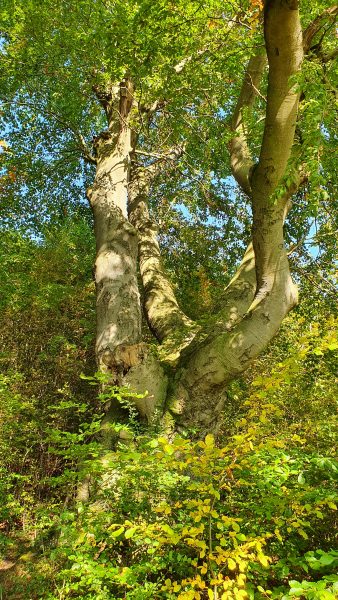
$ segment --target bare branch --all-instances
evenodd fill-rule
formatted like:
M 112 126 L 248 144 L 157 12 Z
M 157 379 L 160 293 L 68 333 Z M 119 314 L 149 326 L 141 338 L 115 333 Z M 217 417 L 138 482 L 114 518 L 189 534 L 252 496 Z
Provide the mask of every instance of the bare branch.
M 179 75 L 189 63 L 194 60 L 202 56 L 206 53 L 210 51 L 209 45 L 196 51 L 196 53 L 185 57 L 178 63 L 173 67 L 174 71 Z M 237 19 L 225 19 L 223 15 L 219 17 L 215 16 L 209 16 L 209 20 L 218 20 L 225 21 L 229 24 L 226 37 L 227 38 L 232 31 L 236 26 L 240 26 L 244 27 L 250 31 L 252 27 L 236 18 Z M 222 46 L 224 43 L 224 36 L 222 40 Z
M 78 148 L 79 148 L 84 159 L 93 164 L 97 163 L 95 156 L 93 156 L 88 147 L 83 136 L 72 123 L 61 118 L 56 112 L 46 108 L 36 103 L 25 101 L 4 101 L 0 98 L 1 103 L 4 105 L 12 106 L 10 105 L 22 106 L 36 110 L 38 107 L 39 112 L 47 117 L 52 117 L 61 127 L 65 131 L 70 131 L 74 136 L 78 143 Z
M 250 73 L 249 75 L 250 79 L 250 84 L 255 92 L 257 96 L 259 96 L 265 103 L 267 102 L 267 98 L 263 95 L 257 87 L 256 87 L 252 77 Z
M 171 147 L 168 151 L 162 154 L 153 153 L 144 151 L 142 150 L 137 150 L 137 149 L 133 152 L 137 155 L 141 155 L 156 158 L 162 160 L 174 160 L 182 155 L 184 151 L 184 144 L 179 144 L 179 145 Z
M 95 156 L 91 153 L 86 143 L 84 138 L 81 133 L 78 133 L 78 137 L 84 159 L 91 163 L 96 165 L 97 164 L 97 160 Z
M 148 152 L 136 149 L 134 152 L 137 155 L 145 156 L 150 157 L 161 159 L 163 159 L 165 155 L 153 153 L 152 152 Z
M 208 48 L 203 48 L 205 49 L 201 49 L 196 52 L 196 55 L 191 55 L 184 58 L 177 64 L 173 67 L 175 72 L 178 74 L 181 73 L 186 66 L 188 64 L 196 57 L 200 56 L 206 53 L 207 49 Z

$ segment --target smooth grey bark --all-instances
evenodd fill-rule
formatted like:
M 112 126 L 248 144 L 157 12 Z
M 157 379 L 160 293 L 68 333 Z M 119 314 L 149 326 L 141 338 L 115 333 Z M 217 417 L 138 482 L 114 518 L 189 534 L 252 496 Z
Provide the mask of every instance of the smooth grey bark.
M 142 314 L 138 281 L 138 231 L 128 218 L 128 188 L 130 177 L 131 154 L 133 150 L 130 122 L 133 106 L 133 86 L 127 78 L 120 85 L 105 89 L 95 89 L 96 94 L 106 113 L 108 129 L 102 132 L 95 141 L 96 161 L 96 173 L 93 185 L 87 192 L 93 213 L 96 244 L 95 276 L 96 290 L 96 354 L 98 370 L 107 375 L 110 385 L 127 386 L 135 393 L 135 402 L 142 417 L 150 420 L 156 406 L 163 403 L 166 394 L 167 378 L 160 363 L 141 340 L 141 326 Z M 112 421 L 125 418 L 124 411 L 116 401 L 111 401 L 107 408 L 107 413 L 103 423 L 107 445 L 110 444 L 109 426 Z M 146 396 L 141 399 L 136 396 L 146 392 Z
M 259 90 L 260 83 L 266 66 L 266 57 L 263 53 L 254 56 L 250 58 L 245 74 L 241 90 L 231 121 L 231 129 L 234 134 L 229 144 L 231 169 L 236 181 L 245 193 L 250 197 L 251 191 L 250 175 L 254 166 L 254 162 L 248 145 L 243 113 L 245 109 L 249 109 L 252 107 Z
M 284 244 L 283 228 L 285 205 L 285 198 L 274 197 L 277 188 L 286 172 L 294 138 L 300 92 L 299 87 L 291 78 L 296 76 L 300 69 L 303 58 L 302 33 L 298 9 L 298 2 L 294 1 L 286 3 L 279 0 L 269 0 L 265 6 L 264 32 L 269 68 L 266 117 L 264 131 L 259 160 L 251 178 L 253 217 L 253 243 L 256 261 L 257 289 L 257 301 L 272 290 L 277 269 L 289 269 Z

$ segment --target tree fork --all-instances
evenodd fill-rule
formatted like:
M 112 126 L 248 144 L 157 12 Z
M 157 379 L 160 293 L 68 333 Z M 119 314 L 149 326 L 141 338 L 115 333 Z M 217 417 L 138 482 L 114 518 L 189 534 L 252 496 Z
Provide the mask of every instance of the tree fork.
M 229 320 L 222 325 L 221 312 L 214 328 L 200 332 L 192 344 L 182 355 L 179 365 L 181 370 L 176 379 L 176 417 L 179 427 L 199 427 L 202 434 L 211 429 L 217 432 L 225 400 L 224 389 L 227 383 L 242 373 L 266 346 L 275 334 L 286 315 L 297 302 L 297 290 L 291 279 L 286 251 L 284 247 L 283 226 L 292 193 L 296 190 L 293 185 L 275 202 L 273 196 L 286 170 L 293 142 L 297 116 L 299 93 L 289 79 L 299 71 L 303 57 L 302 38 L 297 1 L 268 0 L 265 4 L 264 21 L 265 41 L 269 64 L 269 78 L 266 119 L 260 157 L 251 177 L 251 190 L 249 190 L 247 176 L 243 174 L 242 165 L 250 170 L 250 157 L 246 150 L 246 143 L 241 122 L 241 107 L 252 104 L 253 95 L 247 87 L 247 79 L 242 88 L 242 98 L 236 108 L 232 124 L 235 136 L 240 141 L 238 154 L 236 143 L 231 145 L 234 161 L 233 168 L 245 192 L 250 192 L 253 208 L 253 227 L 252 231 L 254 258 L 248 254 L 248 270 L 242 267 L 227 291 L 228 303 L 223 314 L 223 318 L 234 313 L 233 323 Z M 242 307 L 243 313 L 237 309 L 234 293 L 243 276 L 248 292 Z M 250 274 L 255 263 L 256 294 L 251 304 L 246 305 L 252 293 L 253 279 L 245 279 L 245 274 Z M 262 67 L 255 71 L 259 79 Z

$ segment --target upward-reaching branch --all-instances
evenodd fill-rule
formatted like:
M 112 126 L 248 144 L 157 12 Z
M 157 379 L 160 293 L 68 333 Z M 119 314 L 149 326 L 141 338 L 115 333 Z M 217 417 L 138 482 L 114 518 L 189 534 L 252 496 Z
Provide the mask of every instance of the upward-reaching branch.
M 291 279 L 283 237 L 283 225 L 292 194 L 300 183 L 300 178 L 295 177 L 294 183 L 275 201 L 274 194 L 281 179 L 285 174 L 293 143 L 296 122 L 299 92 L 290 78 L 298 73 L 303 57 L 302 38 L 297 2 L 293 0 L 266 0 L 265 5 L 265 41 L 269 65 L 269 79 L 265 128 L 259 162 L 253 171 L 251 178 L 253 214 L 253 242 L 255 258 L 249 247 L 238 273 L 226 292 L 226 304 L 214 326 L 198 334 L 191 346 L 182 354 L 180 362 L 181 372 L 176 391 L 177 404 L 174 408 L 177 422 L 185 426 L 198 423 L 203 433 L 219 426 L 219 416 L 224 404 L 224 383 L 229 381 L 245 370 L 253 359 L 263 350 L 274 335 L 288 312 L 297 301 L 297 290 Z M 234 129 L 240 128 L 240 114 L 243 104 L 239 102 L 234 117 Z M 244 82 L 242 99 L 249 104 L 253 99 Z M 254 301 L 249 304 L 253 298 L 255 282 L 257 287 Z M 256 278 L 254 274 L 254 264 L 256 268 Z
M 259 87 L 266 63 L 266 59 L 265 55 L 261 54 L 250 58 L 246 71 L 240 94 L 234 112 L 231 123 L 231 129 L 235 133 L 230 143 L 230 157 L 232 172 L 237 182 L 246 194 L 250 195 L 251 191 L 250 174 L 254 164 L 247 141 L 243 117 L 243 111 L 253 105 L 255 98 L 258 94 Z
M 285 212 L 284 197 L 274 198 L 274 194 L 282 178 L 286 173 L 294 138 L 299 98 L 299 88 L 292 79 L 299 72 L 303 58 L 302 35 L 297 0 L 284 1 L 280 0 L 265 0 L 265 42 L 269 65 L 266 119 L 259 161 L 251 177 L 253 218 L 253 242 L 256 262 L 257 290 L 256 302 L 272 290 L 277 271 L 281 269 L 289 270 L 284 248 L 283 227 Z
M 160 342 L 176 336 L 178 331 L 182 335 L 196 329 L 195 325 L 181 310 L 176 299 L 173 288 L 166 275 L 162 264 L 159 244 L 157 238 L 157 229 L 150 218 L 148 207 L 149 190 L 153 174 L 151 170 L 135 166 L 132 170 L 129 186 L 129 220 L 138 232 L 139 261 L 144 293 L 144 308 L 149 325 L 154 334 Z

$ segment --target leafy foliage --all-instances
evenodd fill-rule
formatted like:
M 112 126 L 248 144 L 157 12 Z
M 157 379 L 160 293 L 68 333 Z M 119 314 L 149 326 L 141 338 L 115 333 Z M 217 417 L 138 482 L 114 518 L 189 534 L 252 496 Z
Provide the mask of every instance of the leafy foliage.
M 335 572 L 337 553 L 333 551 L 337 495 L 336 486 L 338 465 L 335 459 L 336 363 L 338 343 L 332 318 L 309 324 L 295 314 L 286 324 L 283 335 L 246 380 L 234 383 L 229 393 L 236 417 L 229 412 L 218 444 L 211 435 L 198 442 L 177 436 L 171 440 L 156 431 L 146 433 L 131 413 L 129 440 L 108 454 L 95 439 L 100 416 L 91 420 L 86 403 L 67 397 L 49 410 L 53 426 L 44 426 L 47 455 L 59 459 L 59 470 L 45 471 L 45 494 L 37 507 L 33 504 L 38 483 L 29 468 L 23 473 L 15 466 L 13 478 L 5 473 L 3 493 L 10 492 L 2 510 L 2 520 L 12 529 L 26 516 L 26 535 L 34 533 L 34 553 L 27 562 L 19 560 L 20 569 L 11 577 L 11 590 L 4 584 L 9 598 L 68 598 L 181 598 L 267 598 L 335 599 L 337 587 Z M 18 457 L 23 454 L 26 440 L 37 436 L 38 413 L 21 397 L 10 392 L 17 385 L 13 379 L 7 382 L 4 409 L 12 414 L 4 433 L 2 454 L 6 453 L 14 432 L 17 440 Z M 76 495 L 77 481 L 89 479 L 93 496 L 91 504 L 63 502 L 68 493 Z M 110 392 L 128 405 L 130 393 L 114 390 L 101 395 L 101 407 Z M 16 424 L 19 414 L 21 422 L 22 438 L 17 437 Z M 19 501 L 16 490 L 26 491 Z M 95 378 L 87 378 L 88 384 L 95 384 Z

